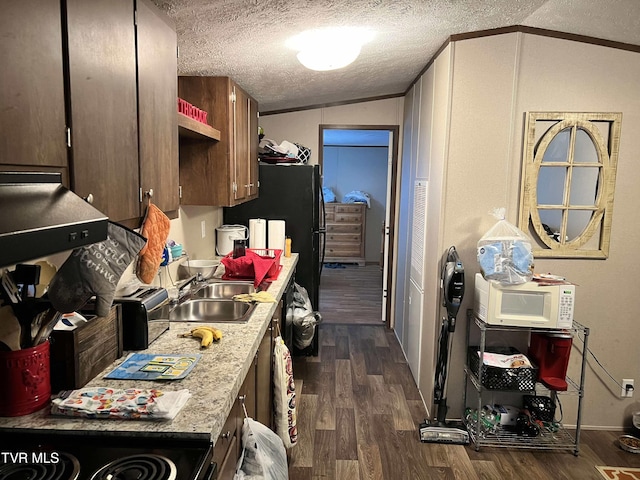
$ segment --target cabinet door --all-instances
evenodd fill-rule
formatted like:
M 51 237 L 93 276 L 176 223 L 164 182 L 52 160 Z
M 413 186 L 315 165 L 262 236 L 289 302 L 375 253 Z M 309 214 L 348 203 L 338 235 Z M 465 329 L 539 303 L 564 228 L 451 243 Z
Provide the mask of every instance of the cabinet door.
M 249 144 L 248 161 L 249 179 L 248 200 L 258 197 L 259 175 L 258 148 L 259 143 L 258 132 L 259 115 L 258 108 L 258 103 L 252 98 L 250 96 L 248 100 L 249 104 L 248 112 L 249 110 Z
M 238 431 L 241 432 L 244 415 L 243 402 L 247 415 L 252 418 L 256 419 L 256 360 L 255 358 L 246 376 L 243 384 L 239 392 L 239 402 Z
M 234 468 L 240 453 L 238 448 L 240 442 L 238 441 L 242 433 L 237 430 L 239 411 L 238 404 L 236 401 L 231 411 L 214 446 L 213 461 L 217 466 L 219 474 L 218 479 L 223 478 L 232 479 L 235 472 L 235 467 L 231 472 L 231 476 L 223 476 L 221 472 L 225 472 L 230 468 L 232 463 Z
M 215 142 L 200 142 L 180 141 L 180 178 L 183 196 L 182 203 L 193 205 L 234 206 L 256 197 L 258 189 L 257 134 L 258 103 L 245 92 L 228 77 L 178 77 L 178 93 L 180 98 L 208 112 L 208 123 L 220 131 L 221 139 Z
M 83 197 L 92 194 L 95 207 L 116 221 L 138 217 L 140 207 L 139 196 L 138 147 L 136 77 L 136 63 L 133 0 L 67 0 L 69 91 L 71 142 L 72 187 L 77 194 Z
M 232 153 L 235 188 L 234 195 L 234 203 L 239 203 L 247 200 L 257 192 L 257 183 L 253 183 L 257 178 L 257 103 L 236 84 L 232 84 L 234 102 L 233 103 L 233 130 Z
M 273 413 L 272 374 L 272 335 L 273 327 L 270 325 L 259 346 L 257 357 L 256 382 L 256 420 L 266 426 L 273 429 Z
M 231 441 L 231 446 L 228 451 L 221 465 L 218 466 L 218 474 L 215 480 L 233 480 L 235 476 L 238 457 L 233 452 L 237 450 L 239 442 L 237 437 L 234 436 Z
M 179 205 L 179 193 L 178 134 L 176 110 L 177 86 L 177 42 L 176 33 L 168 18 L 163 14 L 148 0 L 137 0 L 136 7 L 137 14 L 136 19 L 138 83 L 138 100 L 140 183 L 143 192 L 153 191 L 152 202 L 165 212 L 178 210 Z
M 0 20 L 0 30 L 2 34 L 2 47 L 0 51 L 0 119 L 0 163 L 4 165 L 59 167 L 52 170 L 63 172 L 66 179 L 67 155 L 65 143 L 65 112 L 61 17 L 59 0 L 10 0 L 4 3 Z

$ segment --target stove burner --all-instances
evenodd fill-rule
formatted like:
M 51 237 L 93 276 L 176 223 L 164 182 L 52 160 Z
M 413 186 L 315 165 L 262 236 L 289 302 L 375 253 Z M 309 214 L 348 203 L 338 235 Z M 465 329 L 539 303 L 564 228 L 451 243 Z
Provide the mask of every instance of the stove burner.
M 173 461 L 166 457 L 152 454 L 138 454 L 117 459 L 109 463 L 92 475 L 91 480 L 175 480 L 177 472 L 176 466 Z
M 0 480 L 74 480 L 78 479 L 80 468 L 77 458 L 73 455 L 61 452 L 56 463 L 51 462 L 45 463 L 9 463 L 0 465 Z

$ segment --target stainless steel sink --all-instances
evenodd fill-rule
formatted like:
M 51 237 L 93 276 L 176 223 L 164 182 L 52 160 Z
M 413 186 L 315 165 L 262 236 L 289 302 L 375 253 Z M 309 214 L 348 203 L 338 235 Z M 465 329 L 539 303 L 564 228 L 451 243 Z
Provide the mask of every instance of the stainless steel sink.
M 198 289 L 193 295 L 193 297 L 215 299 L 231 299 L 234 295 L 241 294 L 254 293 L 256 291 L 252 282 L 232 281 L 209 283 Z
M 228 299 L 192 299 L 181 304 L 172 309 L 169 314 L 169 320 L 175 322 L 247 322 L 256 304 L 235 301 Z

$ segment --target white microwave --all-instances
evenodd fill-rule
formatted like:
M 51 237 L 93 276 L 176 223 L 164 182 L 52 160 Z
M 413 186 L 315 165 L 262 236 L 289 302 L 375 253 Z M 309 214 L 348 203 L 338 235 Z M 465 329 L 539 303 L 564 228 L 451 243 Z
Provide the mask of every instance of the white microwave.
M 568 329 L 572 328 L 575 299 L 575 284 L 540 285 L 536 282 L 532 281 L 516 285 L 506 285 L 484 279 L 481 273 L 476 273 L 475 280 L 474 313 L 479 319 L 490 325 L 529 327 L 537 328 Z

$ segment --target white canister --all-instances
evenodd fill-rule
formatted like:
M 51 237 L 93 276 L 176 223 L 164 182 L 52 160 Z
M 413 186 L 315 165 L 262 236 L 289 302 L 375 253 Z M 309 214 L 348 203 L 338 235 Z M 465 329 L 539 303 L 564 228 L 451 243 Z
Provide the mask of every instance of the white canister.
M 248 228 L 243 225 L 222 225 L 216 229 L 216 252 L 218 256 L 225 256 L 233 252 L 234 244 L 234 240 L 246 240 L 248 237 Z

